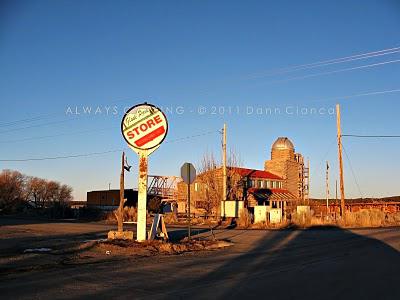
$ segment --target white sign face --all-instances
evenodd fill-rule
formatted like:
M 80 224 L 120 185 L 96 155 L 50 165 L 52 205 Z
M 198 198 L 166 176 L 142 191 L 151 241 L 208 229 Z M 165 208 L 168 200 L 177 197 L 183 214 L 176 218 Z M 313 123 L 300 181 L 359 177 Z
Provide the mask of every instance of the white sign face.
M 124 138 L 129 145 L 137 150 L 150 150 L 160 145 L 166 137 L 168 129 L 168 123 L 165 115 L 160 109 L 153 105 L 145 103 L 134 106 L 127 111 L 122 120 L 121 125 L 121 130 Z

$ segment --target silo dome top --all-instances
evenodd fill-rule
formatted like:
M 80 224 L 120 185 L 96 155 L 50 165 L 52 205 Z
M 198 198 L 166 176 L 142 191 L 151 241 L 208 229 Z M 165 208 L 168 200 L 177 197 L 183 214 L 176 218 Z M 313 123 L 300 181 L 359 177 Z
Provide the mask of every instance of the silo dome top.
M 293 150 L 294 152 L 294 146 L 292 142 L 291 142 L 289 138 L 285 137 L 280 137 L 273 143 L 272 147 L 272 150 Z

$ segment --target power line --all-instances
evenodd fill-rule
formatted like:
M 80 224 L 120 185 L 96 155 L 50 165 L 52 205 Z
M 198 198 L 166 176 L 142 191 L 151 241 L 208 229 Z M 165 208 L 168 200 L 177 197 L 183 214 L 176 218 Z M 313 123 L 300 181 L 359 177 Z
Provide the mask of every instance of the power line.
M 41 157 L 37 158 L 33 158 L 13 159 L 0 159 L 0 162 L 18 162 L 39 161 L 52 160 L 65 159 L 74 158 L 85 157 L 101 155 L 118 152 L 129 150 L 129 148 L 124 148 L 122 149 L 116 149 L 100 152 L 93 152 L 89 153 L 79 154 L 60 156 Z M 188 136 L 169 141 L 164 142 L 166 143 L 171 143 L 190 139 L 218 132 L 219 131 L 208 131 L 210 132 L 206 132 L 195 135 Z
M 60 156 L 46 157 L 36 158 L 16 159 L 0 159 L 1 162 L 21 162 L 34 161 L 53 160 L 61 159 L 74 158 L 92 156 L 96 155 L 100 155 L 117 152 L 123 151 L 128 149 L 129 148 L 124 148 L 122 149 L 116 149 L 107 151 L 99 152 L 93 152 L 89 153 L 72 155 Z
M 26 141 L 30 141 L 34 140 L 50 138 L 63 136 L 74 135 L 78 135 L 92 132 L 96 132 L 109 130 L 114 129 L 118 129 L 121 127 L 106 127 L 108 128 L 92 129 L 91 129 L 79 131 L 67 133 L 63 133 L 51 135 L 41 136 L 26 138 L 21 139 L 11 140 L 0 141 L 0 144 L 9 143 L 11 144 L 14 143 Z
M 276 69 L 269 73 L 263 75 L 253 76 L 252 79 L 288 73 L 303 70 L 315 68 L 322 67 L 330 65 L 337 64 L 354 61 L 356 60 L 367 59 L 371 58 L 385 55 L 394 54 L 400 52 L 400 47 L 394 47 L 396 48 L 391 48 L 378 51 L 371 52 L 355 55 L 339 58 L 322 61 L 306 64 L 289 67 L 284 68 Z
M 332 74 L 350 71 L 354 70 L 363 69 L 394 63 L 399 63 L 400 59 L 395 60 L 387 61 L 377 63 L 359 66 L 355 67 L 347 68 L 336 70 L 312 74 L 301 76 L 293 77 L 285 79 L 268 81 L 265 84 L 275 83 L 286 82 L 290 81 L 303 79 L 315 77 Z
M 355 175 L 355 173 L 350 160 L 346 150 L 342 142 L 342 147 L 344 151 L 350 167 L 353 177 L 354 180 L 360 194 L 361 198 L 364 198 L 360 188 L 359 184 Z
M 341 136 L 345 137 L 349 137 L 364 138 L 400 138 L 400 135 L 362 135 L 348 134 L 344 134 Z
M 22 119 L 6 122 L 2 122 L 0 123 L 0 127 L 6 127 L 16 125 L 18 125 L 18 123 L 22 123 L 38 121 L 44 119 L 49 118 L 49 117 L 58 115 L 58 113 L 54 113 L 52 114 L 48 114 L 34 117 Z
M 344 99 L 348 98 L 352 98 L 368 96 L 383 94 L 391 93 L 395 93 L 400 92 L 400 89 L 393 89 L 391 90 L 387 90 L 370 92 L 366 92 L 350 95 L 342 96 L 338 96 L 326 98 L 318 98 L 314 100 L 310 100 L 314 102 L 333 100 Z
M 19 123 L 26 123 L 39 121 L 50 118 L 59 117 L 62 115 L 59 113 L 50 113 L 48 114 L 38 115 L 38 116 L 27 118 L 10 121 L 2 122 L 0 122 L 0 127 L 7 127 L 11 126 L 20 125 Z M 125 99 L 116 100 L 109 102 L 104 102 L 99 105 L 95 106 L 100 106 L 105 105 L 103 106 L 115 105 L 115 104 L 124 102 L 128 101 L 132 101 L 132 99 L 125 98 Z
M 210 131 L 194 135 L 185 137 L 172 140 L 164 142 L 167 143 L 171 143 L 187 140 L 189 139 L 198 137 L 211 134 L 219 132 L 214 130 L 215 131 Z
M 14 128 L 7 130 L 0 131 L 0 134 L 17 131 L 33 128 L 39 127 L 56 124 L 60 123 L 69 122 L 69 121 L 78 119 L 78 117 L 70 117 L 72 118 L 49 122 L 40 124 L 32 125 L 24 127 Z
M 355 60 L 372 58 L 373 57 L 397 53 L 400 52 L 400 46 L 391 48 L 354 55 L 333 59 L 321 61 L 289 67 L 284 68 L 280 68 L 273 70 L 271 74 L 263 75 L 266 76 L 271 76 L 275 74 L 279 74 L 297 71 L 307 69 L 326 66 L 327 65 L 349 62 Z M 0 127 L 6 127 L 10 126 L 19 125 L 19 123 L 25 123 L 39 121 L 46 118 L 59 115 L 59 113 L 54 113 L 50 114 L 42 115 L 34 117 L 16 120 L 8 122 L 1 122 Z M 292 80 L 318 76 L 322 75 L 331 74 L 331 72 L 325 73 L 315 74 L 309 75 L 305 77 L 299 77 L 291 78 L 282 81 L 290 81 Z M 36 125 L 28 127 L 18 128 L 10 131 L 15 131 L 27 129 L 33 127 L 43 126 L 65 121 L 58 121 L 54 122 Z M 110 105 L 131 100 L 132 99 L 120 99 L 108 103 L 104 103 L 104 105 Z M 351 70 L 354 68 L 338 70 L 332 72 L 333 73 L 341 72 Z M 369 65 L 365 66 L 357 67 L 354 69 L 367 67 L 374 65 Z M 9 131 L 1 131 L 0 133 L 5 133 Z M 385 64 L 390 62 L 384 62 L 379 64 Z M 273 82 L 279 82 L 278 80 Z

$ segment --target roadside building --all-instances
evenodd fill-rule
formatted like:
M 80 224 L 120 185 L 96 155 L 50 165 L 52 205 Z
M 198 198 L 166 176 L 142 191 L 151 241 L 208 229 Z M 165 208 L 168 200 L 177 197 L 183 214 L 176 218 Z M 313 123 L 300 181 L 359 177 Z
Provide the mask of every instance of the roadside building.
M 227 170 L 228 177 L 227 182 L 227 201 L 221 201 L 222 197 L 222 168 L 220 167 L 209 171 L 199 174 L 193 184 L 190 185 L 191 199 L 191 212 L 195 215 L 207 215 L 231 217 L 239 217 L 241 209 L 246 209 L 253 215 L 256 206 L 267 206 L 273 208 L 280 208 L 284 215 L 289 204 L 294 201 L 296 197 L 284 188 L 284 182 L 283 178 L 268 171 L 236 167 L 228 167 Z M 178 184 L 178 212 L 183 213 L 187 211 L 187 185 L 182 182 Z
M 270 160 L 265 161 L 264 168 L 265 170 L 282 177 L 284 188 L 294 195 L 295 195 L 297 200 L 303 200 L 308 197 L 309 187 L 308 189 L 309 169 L 305 165 L 303 156 L 299 153 L 295 153 L 295 148 L 291 140 L 286 137 L 280 137 L 272 144 L 271 151 L 271 156 Z
M 259 221 L 269 221 L 269 217 L 276 215 L 278 220 L 287 216 L 300 201 L 308 196 L 308 169 L 305 165 L 303 157 L 300 153 L 296 153 L 293 143 L 286 137 L 280 137 L 272 144 L 270 160 L 265 161 L 264 170 L 251 169 L 231 166 L 227 168 L 227 201 L 222 201 L 222 190 L 223 176 L 222 167 L 215 168 L 199 174 L 193 184 L 190 185 L 191 201 L 191 212 L 195 215 L 210 215 L 226 217 L 239 217 L 241 209 L 247 209 L 255 218 L 257 214 Z M 178 185 L 178 212 L 183 213 L 187 212 L 187 185 L 181 181 Z
M 112 210 L 116 209 L 119 205 L 120 201 L 120 197 L 119 190 L 115 189 L 108 190 L 103 190 L 91 191 L 87 192 L 87 207 L 94 207 L 99 208 L 103 210 Z M 132 206 L 136 207 L 137 203 L 138 195 L 138 191 L 131 189 L 124 189 L 124 198 L 127 199 L 125 206 Z

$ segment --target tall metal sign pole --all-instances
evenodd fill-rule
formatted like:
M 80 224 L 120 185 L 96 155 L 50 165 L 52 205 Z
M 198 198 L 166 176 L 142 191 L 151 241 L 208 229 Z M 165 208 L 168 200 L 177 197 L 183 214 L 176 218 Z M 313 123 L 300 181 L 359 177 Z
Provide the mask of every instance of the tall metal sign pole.
M 164 140 L 168 131 L 168 123 L 165 114 L 157 107 L 150 104 L 144 103 L 131 107 L 125 114 L 121 123 L 121 128 L 122 134 L 129 147 L 138 154 L 139 158 L 138 196 L 137 236 L 137 241 L 142 241 L 146 240 L 146 216 L 147 212 L 146 208 L 147 202 L 147 187 L 148 165 L 148 156 L 157 149 Z
M 337 125 L 337 131 L 338 151 L 339 164 L 340 184 L 341 205 L 340 213 L 343 219 L 345 216 L 345 203 L 344 184 L 343 167 L 342 150 L 342 146 L 341 123 L 340 108 L 339 104 L 336 105 Z
M 181 170 L 181 176 L 183 180 L 187 185 L 187 205 L 188 225 L 188 237 L 190 240 L 191 236 L 191 225 L 190 204 L 191 204 L 190 197 L 190 185 L 195 181 L 196 177 L 196 171 L 194 167 L 191 163 L 185 163 L 182 165 Z

